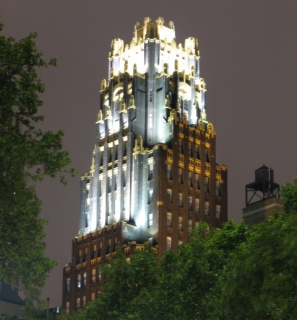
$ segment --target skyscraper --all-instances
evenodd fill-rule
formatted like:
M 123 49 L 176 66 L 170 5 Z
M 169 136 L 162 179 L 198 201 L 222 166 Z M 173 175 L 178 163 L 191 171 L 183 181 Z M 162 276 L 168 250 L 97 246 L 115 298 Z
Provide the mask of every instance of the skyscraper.
M 146 17 L 143 23 L 137 23 L 131 43 L 125 45 L 122 39 L 113 39 L 109 56 L 108 79 L 101 82 L 100 107 L 98 112 L 96 145 L 93 152 L 90 172 L 81 178 L 81 200 L 79 234 L 73 241 L 72 262 L 64 268 L 63 305 L 69 313 L 78 309 L 90 300 L 95 299 L 100 289 L 101 278 L 97 265 L 104 264 L 113 255 L 117 244 L 124 245 L 126 255 L 149 240 L 157 249 L 159 257 L 169 250 L 175 250 L 179 244 L 188 242 L 190 231 L 202 221 L 206 221 L 213 227 L 219 227 L 227 218 L 227 166 L 216 163 L 216 134 L 213 125 L 207 121 L 205 97 L 206 88 L 205 81 L 200 76 L 200 55 L 198 49 L 198 41 L 194 38 L 187 38 L 183 46 L 176 43 L 174 26 L 173 22 L 165 23 L 161 17 L 154 21 Z

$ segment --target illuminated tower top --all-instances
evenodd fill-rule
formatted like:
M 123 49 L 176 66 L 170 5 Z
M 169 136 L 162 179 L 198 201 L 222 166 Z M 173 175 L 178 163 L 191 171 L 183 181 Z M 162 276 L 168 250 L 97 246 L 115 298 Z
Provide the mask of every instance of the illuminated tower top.
M 123 127 L 132 126 L 131 130 L 138 136 L 142 137 L 144 146 L 152 146 L 159 142 L 167 143 L 170 139 L 170 125 L 168 121 L 170 110 L 174 109 L 180 118 L 185 115 L 189 124 L 197 125 L 199 119 L 206 120 L 205 103 L 206 84 L 200 75 L 198 43 L 197 39 L 191 37 L 185 40 L 184 46 L 176 44 L 174 26 L 173 22 L 165 23 L 162 17 L 153 22 L 150 18 L 145 18 L 143 23 L 137 23 L 134 32 L 134 36 L 130 44 L 125 45 L 122 39 L 113 39 L 111 46 L 111 51 L 109 55 L 109 63 L 108 80 L 103 80 L 101 88 L 104 92 L 113 80 L 113 91 L 110 95 L 110 91 L 104 96 L 103 107 L 99 109 L 98 122 L 102 124 L 99 129 L 100 137 L 119 131 L 120 123 L 120 114 L 130 109 L 134 109 L 135 118 L 131 110 L 130 121 L 124 117 Z M 128 79 L 134 78 L 134 83 L 118 82 L 125 74 Z M 109 118 L 108 129 L 103 121 Z M 166 83 L 165 78 L 171 79 Z
M 79 235 L 96 231 L 123 221 L 126 225 L 123 238 L 140 241 L 150 238 L 157 239 L 159 224 L 158 219 L 165 214 L 160 211 L 166 199 L 163 191 L 172 189 L 160 185 L 166 180 L 160 177 L 168 170 L 174 171 L 174 180 L 177 172 L 184 177 L 178 179 L 177 184 L 184 188 L 182 181 L 191 180 L 194 173 L 198 185 L 207 184 L 212 179 L 213 186 L 205 189 L 215 190 L 215 180 L 219 186 L 225 180 L 218 173 L 222 169 L 215 163 L 215 131 L 212 124 L 206 121 L 205 102 L 206 85 L 200 75 L 198 41 L 191 37 L 186 39 L 184 45 L 176 43 L 174 26 L 173 22 L 165 23 L 162 17 L 153 22 L 150 18 L 145 18 L 143 23 L 137 23 L 134 29 L 134 35 L 130 44 L 125 45 L 123 40 L 117 38 L 112 41 L 109 56 L 108 79 L 104 79 L 101 84 L 99 109 L 97 121 L 97 134 L 90 172 L 81 178 L 81 209 Z M 208 207 L 209 200 L 196 194 L 196 203 Z M 212 218 L 215 222 L 215 201 L 212 202 Z M 184 191 L 184 198 L 189 191 Z M 176 191 L 180 198 L 182 193 Z M 168 156 L 163 153 L 168 150 Z M 198 159 L 193 158 L 194 153 Z

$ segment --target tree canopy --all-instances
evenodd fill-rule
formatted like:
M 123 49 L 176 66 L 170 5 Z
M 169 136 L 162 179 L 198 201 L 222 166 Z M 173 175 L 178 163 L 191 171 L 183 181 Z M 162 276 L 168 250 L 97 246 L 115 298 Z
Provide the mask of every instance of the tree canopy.
M 8 283 L 19 281 L 25 291 L 33 296 L 42 287 L 49 272 L 54 267 L 55 263 L 45 256 L 44 226 L 46 221 L 40 218 L 41 208 L 41 203 L 33 186 L 36 181 L 40 181 L 47 176 L 54 177 L 58 176 L 62 183 L 66 183 L 66 175 L 75 171 L 68 169 L 70 158 L 68 152 L 63 150 L 62 143 L 63 132 L 42 131 L 38 126 L 39 122 L 43 121 L 43 116 L 38 112 L 42 104 L 41 95 L 44 91 L 45 87 L 38 75 L 38 69 L 55 65 L 55 60 L 45 61 L 42 53 L 36 48 L 35 39 L 37 34 L 32 34 L 18 41 L 0 34 L 0 235 L 0 277 Z

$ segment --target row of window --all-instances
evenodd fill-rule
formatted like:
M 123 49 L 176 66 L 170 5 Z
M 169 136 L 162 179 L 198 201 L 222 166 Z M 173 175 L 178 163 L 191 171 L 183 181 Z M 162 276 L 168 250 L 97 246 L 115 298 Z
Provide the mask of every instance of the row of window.
M 85 272 L 77 274 L 76 283 L 76 288 L 81 289 L 79 288 L 86 287 L 87 285 L 87 272 Z M 98 268 L 97 268 L 92 269 L 92 270 L 90 282 L 92 284 L 103 281 L 102 280 L 102 275 Z M 70 292 L 71 288 L 71 280 L 69 276 L 66 280 L 66 292 Z
M 198 144 L 194 144 L 190 141 L 188 141 L 187 145 L 187 149 L 188 150 L 184 150 L 184 146 L 180 137 L 178 140 L 178 149 L 179 153 L 184 154 L 185 154 L 185 151 L 186 151 L 189 157 L 193 157 L 201 160 L 200 149 L 199 151 L 199 146 Z M 208 148 L 204 148 L 204 158 L 206 162 L 209 162 L 209 150 Z
M 90 255 L 91 260 L 101 256 L 103 247 L 103 243 L 101 241 L 98 248 L 97 244 L 93 244 L 91 252 L 91 257 Z M 86 262 L 89 250 L 87 249 L 89 248 L 85 248 L 79 250 L 77 259 L 76 264 L 80 264 Z M 107 254 L 112 252 L 115 251 L 115 248 L 118 242 L 117 238 L 116 236 L 113 242 L 111 238 L 109 238 L 107 243 L 105 247 L 105 253 Z
M 188 185 L 189 187 L 193 187 L 197 189 L 200 189 L 200 175 L 199 173 L 195 173 L 191 171 L 188 171 Z M 180 184 L 184 184 L 183 168 L 179 167 L 178 170 L 178 183 Z M 167 178 L 168 180 L 172 180 L 172 166 L 171 164 L 167 164 Z M 204 182 L 204 186 L 205 192 L 209 192 L 209 177 L 205 175 Z M 217 196 L 221 196 L 220 187 L 220 181 L 216 179 L 216 187 L 215 191 Z
M 119 146 L 114 144 L 110 147 L 106 149 L 103 151 L 98 151 L 100 152 L 99 159 L 99 167 L 103 165 L 103 157 L 104 153 L 107 153 L 107 162 L 110 163 L 110 162 L 118 160 L 119 154 L 118 152 Z M 122 157 L 126 157 L 127 155 L 127 141 L 123 141 L 122 148 Z

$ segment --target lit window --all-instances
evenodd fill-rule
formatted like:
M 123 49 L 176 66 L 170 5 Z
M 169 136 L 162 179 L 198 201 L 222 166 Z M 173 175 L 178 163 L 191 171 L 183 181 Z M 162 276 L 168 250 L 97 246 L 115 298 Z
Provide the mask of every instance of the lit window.
M 148 221 L 148 225 L 150 228 L 153 224 L 153 213 L 149 213 L 148 218 L 149 218 Z
M 219 219 L 220 219 L 221 208 L 220 205 L 216 205 L 216 218 Z
M 95 299 L 95 293 L 93 291 L 91 294 L 91 300 L 94 301 Z
M 172 227 L 172 214 L 169 212 L 167 212 L 167 225 L 168 227 Z
M 92 269 L 92 283 L 95 283 L 96 281 L 96 269 Z
M 205 202 L 205 215 L 209 215 L 209 202 Z
M 194 207 L 195 212 L 199 212 L 199 210 L 200 200 L 196 198 L 195 199 L 195 209 Z
M 183 206 L 183 195 L 184 194 L 180 193 L 178 195 L 178 206 L 181 207 Z
M 84 272 L 83 277 L 83 285 L 86 286 L 87 284 L 87 274 L 88 273 Z
M 100 282 L 102 279 L 102 275 L 100 270 L 98 273 L 98 281 Z
M 80 305 L 81 301 L 79 300 L 81 300 L 79 296 L 76 300 L 76 307 L 77 311 L 79 311 L 81 307 L 81 303 Z
M 70 303 L 68 300 L 66 303 L 66 315 L 68 316 L 70 313 Z
M 191 233 L 192 231 L 192 229 L 193 225 L 192 220 L 188 220 L 188 232 Z
M 181 232 L 183 229 L 183 217 L 179 216 L 178 219 L 178 228 Z
M 69 292 L 70 292 L 70 278 L 67 278 L 66 283 L 66 291 Z
M 86 304 L 86 296 L 84 294 L 83 299 L 83 306 L 87 305 Z
M 151 188 L 148 192 L 148 204 L 151 204 L 153 201 L 153 191 Z
M 167 237 L 167 251 L 171 250 L 171 237 Z
M 81 288 L 81 274 L 78 274 L 77 277 L 77 288 Z

